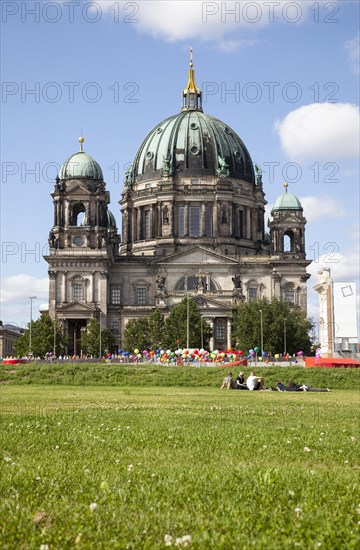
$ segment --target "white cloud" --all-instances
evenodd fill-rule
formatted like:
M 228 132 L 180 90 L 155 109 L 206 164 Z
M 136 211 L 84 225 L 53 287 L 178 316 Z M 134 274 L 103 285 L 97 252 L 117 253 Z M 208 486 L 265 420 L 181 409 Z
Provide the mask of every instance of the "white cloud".
M 311 8 L 311 2 L 290 2 L 286 0 L 271 2 L 264 0 L 254 0 L 250 2 L 240 1 L 214 1 L 206 2 L 202 0 L 138 0 L 137 2 L 115 3 L 111 0 L 97 0 L 93 6 L 93 11 L 99 14 L 99 5 L 104 14 L 110 19 L 124 20 L 133 25 L 136 30 L 149 34 L 156 38 L 171 42 L 187 40 L 198 40 L 217 43 L 220 47 L 224 47 L 224 41 L 234 42 L 229 36 L 245 29 L 253 32 L 275 22 L 280 22 L 291 25 L 303 23 L 309 16 L 314 17 Z
M 305 196 L 299 198 L 304 210 L 304 214 L 308 222 L 312 223 L 321 219 L 332 219 L 345 216 L 347 211 L 341 206 L 337 200 L 327 196 Z M 270 216 L 274 204 L 267 204 L 265 208 L 265 220 Z
M 37 296 L 33 303 L 33 319 L 38 318 L 39 306 L 43 303 L 48 303 L 48 289 L 49 285 L 48 278 L 40 279 L 24 274 L 20 274 L 4 278 L 1 282 L 0 296 L 1 304 L 1 320 L 5 323 L 15 323 L 24 327 L 30 318 L 30 296 Z
M 275 128 L 279 136 L 283 151 L 293 160 L 316 159 L 325 159 L 331 161 L 335 161 L 346 158 L 356 158 L 359 154 L 360 144 L 359 140 L 360 118 L 359 108 L 354 105 L 342 103 L 313 103 L 299 108 L 291 112 L 281 121 L 275 122 Z
M 256 40 L 248 40 L 244 39 L 242 40 L 219 40 L 217 44 L 218 48 L 225 52 L 226 53 L 232 52 L 239 51 L 251 46 L 255 45 L 257 42 Z
M 345 47 L 348 53 L 348 61 L 351 68 L 355 75 L 360 75 L 360 33 L 352 39 L 345 43 Z
M 345 209 L 341 207 L 341 206 L 337 200 L 331 197 L 327 196 L 307 196 L 299 198 L 304 210 L 304 214 L 308 222 L 312 223 L 321 219 L 332 219 L 344 216 L 346 213 Z

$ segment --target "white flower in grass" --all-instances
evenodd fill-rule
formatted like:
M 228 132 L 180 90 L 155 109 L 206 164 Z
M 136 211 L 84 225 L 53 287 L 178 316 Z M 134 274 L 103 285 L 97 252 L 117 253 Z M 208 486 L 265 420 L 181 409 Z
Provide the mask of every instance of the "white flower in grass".
M 182 543 L 184 547 L 189 547 L 191 544 L 191 536 L 189 535 L 184 535 L 182 538 Z
M 296 507 L 294 510 L 294 511 L 298 517 L 301 513 L 302 511 L 303 510 L 299 507 Z
M 171 546 L 172 544 L 172 539 L 173 539 L 172 535 L 168 534 L 165 534 L 164 536 L 164 540 L 165 546 Z
M 96 511 L 97 507 L 97 503 L 93 502 L 94 503 L 91 503 L 89 507 L 92 512 Z
M 289 490 L 289 495 L 293 497 L 295 494 L 293 490 Z
M 177 537 L 175 541 L 175 543 L 177 546 L 181 546 L 182 544 L 182 537 Z
M 311 450 L 309 447 L 305 446 L 304 448 L 304 452 L 310 452 Z
M 128 467 L 127 471 L 128 469 L 128 473 L 129 472 L 133 471 L 134 467 L 133 464 L 130 464 Z
M 353 443 L 356 439 L 356 437 L 352 436 L 351 437 L 351 441 L 353 441 Z
M 11 462 L 12 460 L 12 458 L 10 457 L 6 457 L 8 456 L 4 457 L 4 460 L 7 462 Z
M 45 544 L 41 544 L 40 546 L 40 550 L 49 550 L 49 545 Z

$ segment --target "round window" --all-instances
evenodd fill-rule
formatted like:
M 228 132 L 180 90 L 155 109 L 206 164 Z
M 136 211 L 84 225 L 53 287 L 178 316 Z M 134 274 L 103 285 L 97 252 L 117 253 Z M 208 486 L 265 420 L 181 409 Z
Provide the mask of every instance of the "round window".
M 75 238 L 74 236 L 73 242 L 75 246 L 82 246 L 84 242 L 84 238 L 81 236 L 76 236 Z

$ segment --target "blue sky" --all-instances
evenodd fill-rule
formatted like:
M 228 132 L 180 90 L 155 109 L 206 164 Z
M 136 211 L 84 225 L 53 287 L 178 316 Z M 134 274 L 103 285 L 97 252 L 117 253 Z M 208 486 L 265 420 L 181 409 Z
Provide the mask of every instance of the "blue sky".
M 119 198 L 123 187 L 123 173 L 145 136 L 157 123 L 180 110 L 182 90 L 186 83 L 189 58 L 189 46 L 193 47 L 197 84 L 203 90 L 204 111 L 223 120 L 237 132 L 246 144 L 254 162 L 262 166 L 264 186 L 269 208 L 283 191 L 284 181 L 302 202 L 307 220 L 306 243 L 308 258 L 314 260 L 309 269 L 309 315 L 318 318 L 318 298 L 312 288 L 316 283 L 316 272 L 323 266 L 330 267 L 335 281 L 359 281 L 359 3 L 355 1 L 327 2 L 250 1 L 246 2 L 155 1 L 137 2 L 69 2 L 1 2 L 2 41 L 1 161 L 2 173 L 1 196 L 1 318 L 4 322 L 25 323 L 29 320 L 29 295 L 35 295 L 34 318 L 40 303 L 47 302 L 47 264 L 42 258 L 53 221 L 52 191 L 56 170 L 77 148 L 81 129 L 85 138 L 84 149 L 100 163 L 111 195 L 111 209 L 120 228 Z

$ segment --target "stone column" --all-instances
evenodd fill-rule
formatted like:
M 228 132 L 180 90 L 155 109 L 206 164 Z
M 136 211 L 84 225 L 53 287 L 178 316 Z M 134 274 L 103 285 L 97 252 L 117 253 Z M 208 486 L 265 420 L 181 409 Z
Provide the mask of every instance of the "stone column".
M 209 341 L 209 350 L 214 350 L 214 318 L 205 318 L 206 322 L 210 325 L 212 332 L 212 334 Z
M 91 275 L 92 275 L 91 279 L 92 291 L 92 303 L 95 303 L 95 271 L 92 271 Z
M 63 303 L 67 303 L 67 273 L 65 270 L 62 274 L 62 286 L 61 284 L 62 301 Z
M 213 205 L 212 216 L 213 222 L 212 226 L 213 225 L 212 231 L 213 233 L 213 237 L 217 237 L 218 233 L 218 206 L 216 202 L 214 202 Z
M 246 239 L 250 240 L 251 238 L 251 220 L 250 211 L 250 207 L 245 207 L 246 223 Z
M 174 202 L 171 202 L 169 210 L 169 229 L 170 235 L 174 236 Z
M 227 319 L 227 349 L 231 349 L 231 323 L 230 319 Z
M 131 228 L 131 241 L 134 243 L 137 239 L 137 209 L 135 208 L 132 209 Z
M 200 226 L 200 234 L 202 237 L 206 234 L 205 230 L 206 224 L 205 226 L 206 216 L 206 204 L 204 201 L 201 206 Z
M 184 236 L 189 236 L 189 205 L 187 202 L 184 207 Z

